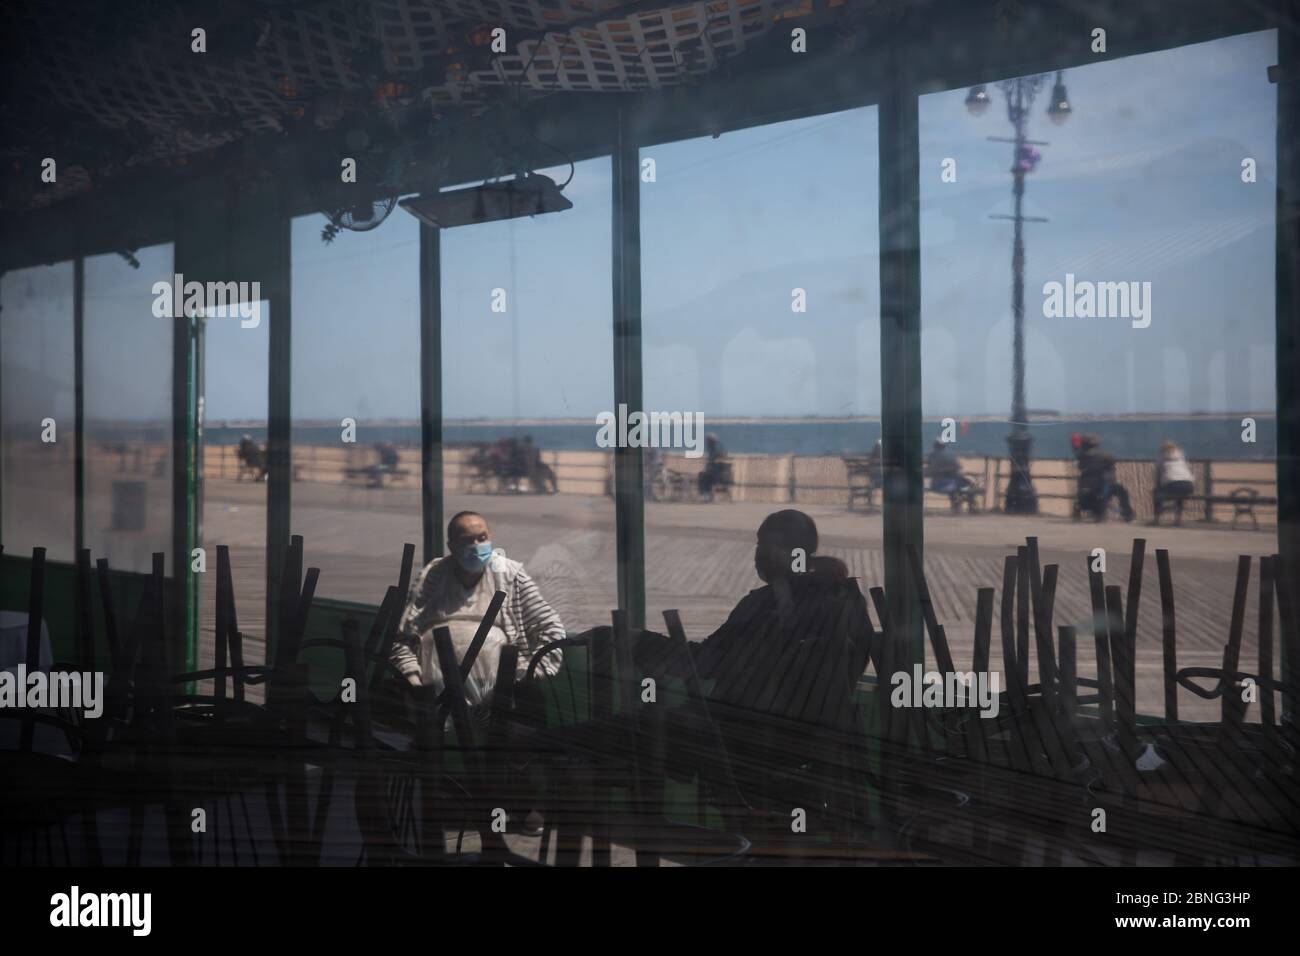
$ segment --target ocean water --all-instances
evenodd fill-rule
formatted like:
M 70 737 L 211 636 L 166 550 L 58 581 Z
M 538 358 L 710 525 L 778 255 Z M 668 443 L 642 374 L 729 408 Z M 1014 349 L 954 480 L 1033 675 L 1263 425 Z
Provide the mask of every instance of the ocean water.
M 1243 443 L 1241 416 L 1196 418 L 1051 420 L 1031 422 L 1034 456 L 1045 458 L 1072 457 L 1071 435 L 1076 432 L 1098 434 L 1103 448 L 1120 459 L 1154 459 L 1162 439 L 1173 439 L 1191 460 L 1273 460 L 1276 455 L 1276 430 L 1274 418 L 1256 417 L 1256 442 Z M 868 452 L 881 433 L 879 421 L 844 422 L 819 420 L 728 423 L 711 423 L 705 418 L 706 431 L 716 433 L 726 450 L 734 453 L 816 455 L 862 454 Z M 500 438 L 530 436 L 540 448 L 563 450 L 598 450 L 595 440 L 598 427 L 593 423 L 445 423 L 443 433 L 447 445 L 494 441 Z M 1006 422 L 974 421 L 959 425 L 955 450 L 960 454 L 1005 456 L 1010 425 Z M 402 447 L 419 447 L 419 424 L 360 423 L 356 431 L 359 445 L 389 440 Z M 329 445 L 341 440 L 338 426 L 296 423 L 293 430 L 294 443 Z M 245 432 L 264 442 L 266 428 L 214 425 L 205 427 L 204 441 L 214 444 L 236 444 Z M 927 450 L 941 429 L 938 421 L 923 422 L 923 450 Z

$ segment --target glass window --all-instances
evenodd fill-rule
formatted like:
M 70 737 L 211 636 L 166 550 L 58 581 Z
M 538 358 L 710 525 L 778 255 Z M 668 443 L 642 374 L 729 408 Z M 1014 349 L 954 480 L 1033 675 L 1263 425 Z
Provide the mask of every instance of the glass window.
M 611 450 L 597 446 L 597 415 L 612 410 L 611 171 L 608 157 L 541 172 L 555 180 L 574 207 L 561 212 L 449 229 L 441 237 L 445 516 L 469 509 L 485 515 L 495 545 L 523 564 L 571 633 L 609 622 L 611 609 L 617 606 Z
M 970 660 L 976 587 L 1001 586 L 1004 556 L 1035 535 L 1045 563 L 1060 564 L 1054 623 L 1080 626 L 1080 676 L 1094 676 L 1086 557 L 1097 547 L 1107 553 L 1106 583 L 1126 586 L 1134 537 L 1147 539 L 1136 676 L 1138 712 L 1163 713 L 1160 630 L 1161 614 L 1155 548 L 1170 551 L 1179 627 L 1179 666 L 1219 666 L 1230 613 L 1237 555 L 1272 551 L 1276 509 L 1263 503 L 1234 522 L 1234 508 L 1204 498 L 1242 493 L 1275 498 L 1274 290 L 1276 90 L 1265 73 L 1276 58 L 1275 33 L 1253 34 L 923 97 L 920 110 L 922 222 L 924 448 L 941 452 L 927 473 L 925 548 L 931 580 L 949 583 L 935 597 L 958 663 Z M 1013 298 L 1017 268 L 1023 277 L 1023 393 L 1017 401 Z M 1182 693 L 1180 717 L 1217 718 L 1219 704 Z M 1027 450 L 1029 495 L 1022 494 L 1012 462 L 1018 446 Z M 1244 660 L 1253 658 L 1256 622 L 1247 614 Z M 1020 501 L 1036 502 L 1036 513 L 1014 513 Z M 1023 265 L 1013 249 L 1017 230 L 1023 239 Z M 985 514 L 969 515 L 967 497 Z M 1015 103 L 1026 104 L 1019 128 Z
M 203 479 L 201 544 L 207 549 L 207 572 L 196 576 L 200 611 L 200 664 L 210 661 L 215 639 L 216 547 L 229 546 L 238 626 L 244 637 L 244 661 L 250 665 L 265 662 L 266 545 L 267 499 L 264 465 L 267 436 L 270 308 L 268 301 L 260 301 L 257 324 L 241 319 L 237 310 L 227 310 L 203 320 L 201 334 L 203 425 L 201 450 Z
M 117 254 L 89 257 L 85 262 L 84 341 L 85 356 L 84 404 L 86 471 L 85 540 L 93 561 L 105 557 L 116 570 L 149 572 L 152 553 L 172 550 L 171 428 L 173 320 L 155 317 L 152 311 L 154 282 L 172 282 L 173 262 L 172 245 L 159 245 L 136 252 L 137 268 Z
M 3 431 L 3 543 L 7 554 L 29 557 L 33 547 L 46 547 L 48 560 L 73 561 L 75 548 L 74 487 L 75 432 L 73 295 L 74 267 L 71 261 L 47 267 L 36 267 L 8 272 L 0 276 L 0 409 Z
M 303 535 L 307 564 L 322 568 L 317 593 L 323 597 L 379 605 L 387 586 L 397 581 L 404 542 L 421 543 L 419 224 L 415 218 L 397 208 L 373 231 L 342 230 L 327 244 L 321 236 L 329 221 L 321 214 L 294 219 L 292 233 L 292 426 L 293 460 L 292 532 Z
M 647 627 L 662 630 L 662 609 L 679 608 L 688 636 L 701 639 L 715 630 L 742 596 L 760 584 L 754 566 L 755 531 L 768 513 L 793 507 L 811 516 L 819 529 L 821 553 L 842 559 L 865 587 L 880 581 L 880 497 L 871 456 L 880 432 L 879 325 L 876 108 L 869 107 L 641 149 L 642 166 L 654 160 L 654 181 L 642 183 L 644 407 L 703 420 L 692 447 L 647 448 L 646 559 Z

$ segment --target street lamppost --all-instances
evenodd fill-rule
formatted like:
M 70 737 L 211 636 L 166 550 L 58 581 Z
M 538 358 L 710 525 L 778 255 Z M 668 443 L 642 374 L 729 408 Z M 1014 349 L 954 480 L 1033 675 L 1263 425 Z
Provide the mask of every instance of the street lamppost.
M 1035 147 L 1048 144 L 1028 139 L 1027 128 L 1030 106 L 1046 79 L 1046 73 L 1003 81 L 998 84 L 1007 102 L 1008 118 L 1016 132 L 1013 138 L 989 137 L 991 141 L 1012 143 L 1014 147 L 1012 171 L 1013 179 L 1014 215 L 995 217 L 1014 221 L 1012 265 L 1013 347 L 1013 391 L 1011 417 L 1013 428 L 1007 439 L 1011 471 L 1004 501 L 1004 512 L 1026 514 L 1038 513 L 1038 502 L 1030 474 L 1030 455 L 1033 441 L 1028 428 L 1025 394 L 1024 323 L 1024 248 L 1022 227 L 1024 222 L 1046 222 L 1045 218 L 1023 216 L 1022 209 L 1025 176 L 1034 169 L 1041 157 Z M 1072 111 L 1062 78 L 1063 72 L 1058 70 L 1047 114 L 1056 125 L 1063 124 Z M 984 85 L 971 87 L 965 102 L 972 115 L 981 116 L 989 107 L 991 99 Z

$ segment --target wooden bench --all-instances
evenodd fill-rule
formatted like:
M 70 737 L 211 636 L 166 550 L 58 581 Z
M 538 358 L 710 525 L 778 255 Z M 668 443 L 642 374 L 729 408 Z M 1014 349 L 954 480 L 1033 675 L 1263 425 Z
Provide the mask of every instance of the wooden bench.
M 979 511 L 986 491 L 981 476 L 962 472 L 961 477 L 968 483 L 958 490 L 948 491 L 942 491 L 934 488 L 931 483 L 932 478 L 928 465 L 923 471 L 923 477 L 926 482 L 924 489 L 926 493 L 945 495 L 949 500 L 952 511 L 955 515 L 961 513 L 961 506 L 964 501 L 968 514 L 973 514 Z
M 848 508 L 853 511 L 858 500 L 866 501 L 867 511 L 872 511 L 876 508 L 874 500 L 876 490 L 879 486 L 881 463 L 871 456 L 843 456 L 842 460 L 846 466 L 849 499 Z
M 1277 506 L 1277 497 L 1261 496 L 1256 489 L 1244 486 L 1233 489 L 1228 495 L 1207 495 L 1191 496 L 1191 500 L 1201 500 L 1205 505 L 1203 521 L 1213 521 L 1212 507 L 1216 504 L 1224 504 L 1233 506 L 1232 527 L 1236 527 L 1238 521 L 1243 518 L 1249 518 L 1254 528 L 1258 530 L 1259 524 L 1255 509 L 1260 506 Z
M 1191 494 L 1179 497 L 1171 497 L 1157 501 L 1153 517 L 1153 524 L 1159 524 L 1161 515 L 1167 510 L 1174 509 L 1176 514 L 1181 518 L 1181 510 L 1177 505 L 1195 501 L 1204 503 L 1203 522 L 1213 521 L 1213 505 L 1229 505 L 1233 507 L 1232 527 L 1236 527 L 1238 521 L 1244 518 L 1249 518 L 1254 528 L 1258 529 L 1259 525 L 1255 509 L 1261 506 L 1277 506 L 1277 497 L 1262 496 L 1255 488 L 1240 486 L 1225 495 L 1203 495 Z
M 721 458 L 715 464 L 717 469 L 709 498 L 705 498 L 700 492 L 700 481 L 703 471 L 690 472 L 664 467 L 661 472 L 651 478 L 650 488 L 652 499 L 658 501 L 714 501 L 719 494 L 725 494 L 729 501 L 734 500 L 733 491 L 734 480 L 731 462 Z
M 345 476 L 349 481 L 366 479 L 367 487 L 382 488 L 385 476 L 396 478 L 403 477 L 412 473 L 407 469 L 388 469 L 381 465 L 371 465 L 360 467 L 349 467 L 344 469 Z

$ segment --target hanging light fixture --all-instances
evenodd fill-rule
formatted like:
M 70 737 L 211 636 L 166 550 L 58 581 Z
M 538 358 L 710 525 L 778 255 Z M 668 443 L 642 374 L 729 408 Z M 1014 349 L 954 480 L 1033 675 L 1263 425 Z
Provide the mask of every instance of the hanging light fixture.
M 990 104 L 990 98 L 985 86 L 981 84 L 971 88 L 965 101 L 966 108 L 973 116 L 980 116 L 987 110 Z
M 1068 99 L 1062 76 L 1062 71 L 1058 71 L 1047 113 L 1052 122 L 1056 125 L 1063 125 L 1073 111 Z
M 442 191 L 401 200 L 399 205 L 425 224 L 440 228 L 504 220 L 572 209 L 572 202 L 567 199 L 553 180 L 543 174 L 533 173 L 510 180 Z

